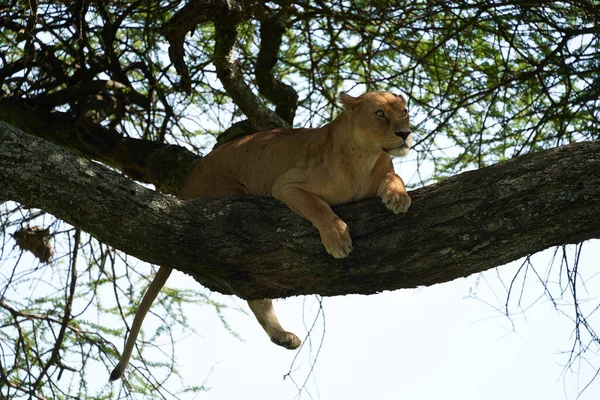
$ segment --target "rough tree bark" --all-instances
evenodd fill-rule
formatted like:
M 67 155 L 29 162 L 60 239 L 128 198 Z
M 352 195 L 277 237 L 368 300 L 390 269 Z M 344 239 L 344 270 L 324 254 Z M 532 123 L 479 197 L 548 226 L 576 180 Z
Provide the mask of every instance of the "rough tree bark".
M 199 156 L 180 146 L 163 144 L 148 140 L 137 139 L 124 136 L 115 131 L 98 124 L 87 123 L 81 124 L 67 113 L 46 110 L 30 106 L 24 100 L 0 97 L 0 121 L 4 121 L 22 130 L 26 133 L 48 140 L 75 153 L 101 162 L 118 169 L 133 179 L 146 183 L 151 183 L 168 193 L 176 193 L 182 184 L 190 167 Z
M 40 208 L 88 232 L 100 240 L 144 261 L 167 266 L 186 272 L 210 289 L 248 299 L 263 297 L 274 298 L 305 294 L 337 295 L 355 293 L 365 294 L 444 282 L 492 268 L 552 246 L 578 242 L 600 236 L 600 142 L 578 143 L 521 157 L 493 166 L 460 174 L 442 182 L 412 191 L 413 205 L 405 216 L 394 216 L 376 198 L 337 207 L 336 211 L 349 225 L 355 249 L 346 260 L 335 260 L 326 254 L 314 227 L 274 199 L 247 196 L 201 199 L 185 202 L 148 189 L 96 163 L 77 156 L 45 140 L 25 134 L 5 123 L 0 123 L 0 200 L 13 200 L 30 207 Z

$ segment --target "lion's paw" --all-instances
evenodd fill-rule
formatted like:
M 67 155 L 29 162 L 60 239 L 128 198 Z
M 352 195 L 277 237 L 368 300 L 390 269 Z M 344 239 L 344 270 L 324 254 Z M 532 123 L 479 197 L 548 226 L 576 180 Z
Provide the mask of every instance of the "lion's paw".
M 276 344 L 290 350 L 297 349 L 301 344 L 301 340 L 294 334 L 290 332 L 283 332 L 282 334 L 271 338 L 271 341 Z
M 384 192 L 381 197 L 382 197 L 382 201 L 386 206 L 386 207 L 392 211 L 396 214 L 402 213 L 406 213 L 411 204 L 411 198 L 406 192 L 402 191 L 393 191 L 389 190 Z
M 347 257 L 352 250 L 352 242 L 347 225 L 343 221 L 339 220 L 327 231 L 321 231 L 321 238 L 327 252 L 335 258 L 339 259 Z

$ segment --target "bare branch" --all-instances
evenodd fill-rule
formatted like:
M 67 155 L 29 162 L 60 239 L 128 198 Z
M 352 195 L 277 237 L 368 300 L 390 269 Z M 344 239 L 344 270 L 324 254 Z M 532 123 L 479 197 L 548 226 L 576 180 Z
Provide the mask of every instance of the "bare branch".
M 44 382 L 48 373 L 48 379 L 52 379 L 48 372 L 51 366 L 56 365 L 62 365 L 60 357 L 60 351 L 63 346 L 66 331 L 71 319 L 71 311 L 75 294 L 77 274 L 76 266 L 78 250 L 79 251 L 81 230 L 76 228 L 74 239 L 73 251 L 71 259 L 71 266 L 69 290 L 64 309 L 64 314 L 59 333 L 56 339 L 56 343 L 48 360 L 45 364 L 36 381 L 32 386 L 35 388 L 39 388 Z
M 117 92 L 123 96 L 126 104 L 135 104 L 145 109 L 149 108 L 150 100 L 145 96 L 137 92 L 132 88 L 122 83 L 112 80 L 95 80 L 78 84 L 73 86 L 69 86 L 61 90 L 50 93 L 46 93 L 42 95 L 29 99 L 27 101 L 40 107 L 47 108 L 53 107 L 71 102 L 79 101 L 83 98 L 102 91 L 112 91 Z

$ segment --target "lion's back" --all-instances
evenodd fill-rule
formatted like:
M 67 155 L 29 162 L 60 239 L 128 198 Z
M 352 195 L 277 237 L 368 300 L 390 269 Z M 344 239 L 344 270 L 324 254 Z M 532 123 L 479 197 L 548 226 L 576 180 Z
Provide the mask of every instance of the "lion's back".
M 255 133 L 224 144 L 215 149 L 196 163 L 180 193 L 180 197 L 185 198 L 206 197 L 235 194 L 248 194 L 264 196 L 270 196 L 273 185 L 277 179 L 291 168 L 302 164 L 304 158 L 309 158 L 309 152 L 317 146 L 321 135 L 320 129 L 301 129 L 279 129 Z

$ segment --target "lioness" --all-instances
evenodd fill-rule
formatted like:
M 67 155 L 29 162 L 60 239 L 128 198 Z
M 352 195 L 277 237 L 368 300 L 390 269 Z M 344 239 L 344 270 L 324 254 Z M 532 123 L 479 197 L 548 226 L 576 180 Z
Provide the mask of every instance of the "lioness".
M 346 258 L 353 248 L 347 225 L 333 212 L 330 206 L 377 196 L 381 197 L 385 205 L 395 213 L 406 212 L 411 203 L 402 180 L 394 171 L 390 156 L 406 156 L 412 144 L 412 138 L 405 98 L 382 91 L 364 94 L 356 98 L 344 93 L 339 96 L 344 110 L 334 121 L 318 129 L 273 130 L 256 133 L 225 144 L 198 161 L 187 178 L 179 194 L 182 199 L 239 194 L 248 194 L 273 197 L 282 201 L 293 211 L 309 220 L 318 229 L 326 251 L 336 258 Z M 143 320 L 153 301 L 171 273 L 171 268 L 161 266 L 138 308 L 120 361 L 111 374 L 110 379 L 115 380 L 121 377 L 127 365 Z M 274 312 L 271 299 L 247 301 L 258 321 L 274 343 L 289 349 L 296 349 L 302 343 L 298 337 L 282 328 Z

